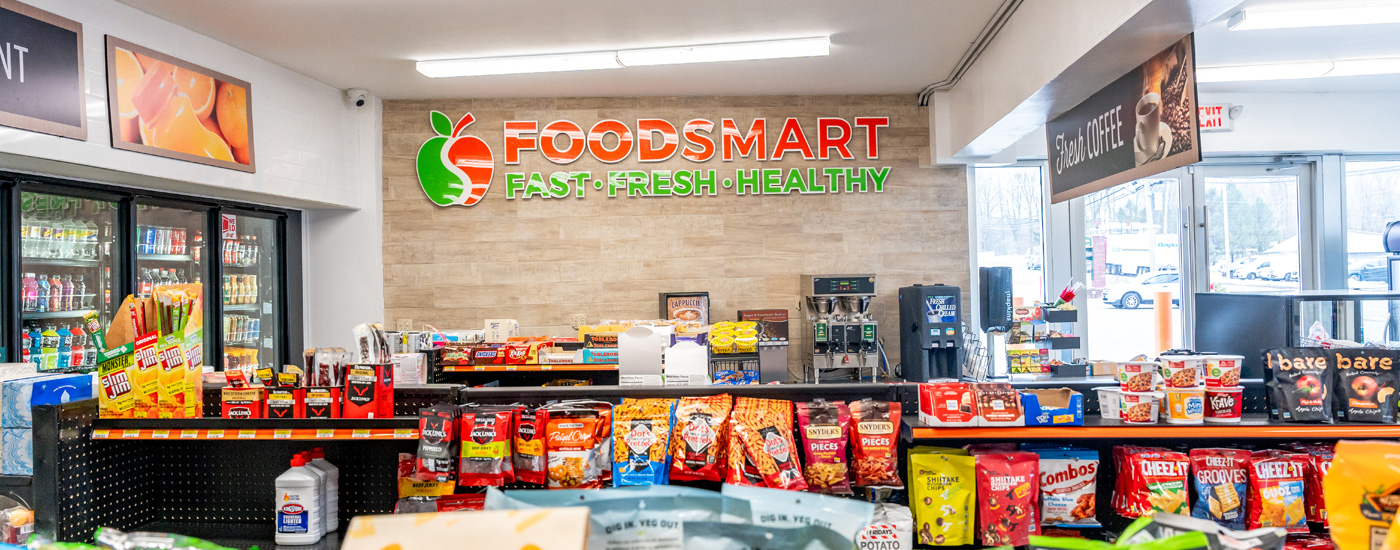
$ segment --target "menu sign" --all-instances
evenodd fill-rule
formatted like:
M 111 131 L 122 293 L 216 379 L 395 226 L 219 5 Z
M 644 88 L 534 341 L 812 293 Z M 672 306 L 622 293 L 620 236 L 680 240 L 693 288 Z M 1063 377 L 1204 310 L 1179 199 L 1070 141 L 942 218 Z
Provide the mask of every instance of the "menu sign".
M 1056 203 L 1199 161 L 1200 157 L 1193 36 L 1188 35 L 1063 114 L 1047 123 L 1052 201 Z
M 87 137 L 84 98 L 82 42 L 82 26 L 76 22 L 13 0 L 0 0 L 0 125 L 8 126 L 81 140 Z

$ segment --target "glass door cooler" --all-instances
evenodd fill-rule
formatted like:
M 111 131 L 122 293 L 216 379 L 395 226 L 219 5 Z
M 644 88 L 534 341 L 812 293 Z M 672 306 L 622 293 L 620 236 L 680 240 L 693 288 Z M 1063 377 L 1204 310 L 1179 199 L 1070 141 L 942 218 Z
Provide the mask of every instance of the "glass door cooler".
M 208 299 L 213 289 L 207 284 L 211 271 L 206 234 L 208 230 L 209 210 L 180 203 L 170 203 L 147 199 L 138 199 L 136 206 L 136 239 L 137 276 L 135 280 L 135 294 L 141 297 L 150 297 L 155 286 L 175 284 L 203 284 L 205 339 L 203 365 L 212 365 L 209 324 L 211 307 Z
M 285 219 L 248 212 L 226 212 L 220 214 L 220 260 L 221 273 L 220 290 L 222 316 L 223 370 L 241 369 L 251 377 L 258 367 L 277 368 L 283 355 L 282 344 L 283 289 L 279 275 L 282 271 L 278 246 L 281 241 L 279 231 Z

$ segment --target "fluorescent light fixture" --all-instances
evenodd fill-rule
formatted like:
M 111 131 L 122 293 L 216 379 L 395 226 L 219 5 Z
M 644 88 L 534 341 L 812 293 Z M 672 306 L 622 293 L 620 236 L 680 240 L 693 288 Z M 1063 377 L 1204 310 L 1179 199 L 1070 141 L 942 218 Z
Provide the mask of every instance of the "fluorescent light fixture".
M 1247 8 L 1231 16 L 1227 24 L 1229 30 L 1251 30 L 1335 26 L 1369 24 L 1400 23 L 1400 3 L 1393 0 L 1367 1 L 1336 1 L 1305 5 L 1293 5 L 1265 6 Z
M 830 53 L 830 37 L 805 38 L 747 42 L 560 54 L 418 61 L 417 71 L 432 78 L 612 69 L 639 66 L 826 56 Z
M 1254 65 L 1211 67 L 1198 67 L 1197 78 L 1198 83 L 1302 79 L 1312 78 L 1396 74 L 1400 74 L 1400 57 L 1386 58 L 1304 62 Z
M 617 52 L 618 61 L 626 67 L 639 66 L 770 59 L 825 56 L 830 54 L 830 37 L 817 37 L 794 39 L 719 44 L 622 50 Z
M 445 60 L 417 61 L 417 70 L 424 75 L 434 78 L 555 72 L 612 69 L 623 68 L 617 62 L 616 51 L 577 53 Z

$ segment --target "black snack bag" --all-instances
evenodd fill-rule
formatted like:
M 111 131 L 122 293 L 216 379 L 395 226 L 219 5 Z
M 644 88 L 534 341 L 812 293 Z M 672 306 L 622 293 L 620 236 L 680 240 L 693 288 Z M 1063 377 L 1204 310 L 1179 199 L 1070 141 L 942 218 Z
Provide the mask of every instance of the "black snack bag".
M 417 465 L 416 478 L 422 481 L 431 481 L 444 482 L 452 480 L 456 471 L 457 441 L 456 437 L 457 429 L 458 407 L 450 405 L 436 405 L 431 407 L 420 409 L 420 436 L 417 454 Z
M 1334 376 L 1334 365 L 1328 361 L 1328 353 L 1335 351 L 1321 348 L 1282 348 L 1266 350 L 1263 357 L 1265 365 L 1271 370 L 1273 378 L 1269 383 L 1269 392 L 1272 397 L 1271 408 L 1275 417 L 1290 422 L 1333 423 L 1332 411 Z
M 1335 364 L 1336 414 L 1337 419 L 1352 422 L 1381 423 L 1395 423 L 1398 399 L 1397 390 L 1400 384 L 1400 351 L 1379 349 L 1328 349 L 1329 363 Z

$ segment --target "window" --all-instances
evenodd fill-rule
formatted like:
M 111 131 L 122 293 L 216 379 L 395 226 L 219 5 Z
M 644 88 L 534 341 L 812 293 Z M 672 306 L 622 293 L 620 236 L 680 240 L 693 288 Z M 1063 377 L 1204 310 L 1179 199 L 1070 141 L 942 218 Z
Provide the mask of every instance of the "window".
M 1180 195 L 1181 177 L 1178 172 L 1169 172 L 1158 176 L 1135 181 L 1084 196 L 1087 286 L 1089 290 L 1087 337 L 1087 356 L 1112 360 L 1126 360 L 1139 354 L 1154 354 L 1156 345 L 1155 317 L 1152 311 L 1158 293 L 1165 292 L 1171 297 L 1172 347 L 1180 347 L 1180 305 L 1181 287 L 1178 265 L 1180 261 Z
M 1014 297 L 1026 303 L 1045 299 L 1044 287 L 1041 176 L 1041 167 L 1023 166 L 975 168 L 978 244 L 977 267 L 1011 267 Z
M 1400 161 L 1347 161 L 1345 179 L 1348 279 L 1350 288 L 1380 290 L 1387 288 L 1388 273 L 1381 235 L 1387 223 L 1400 219 Z

